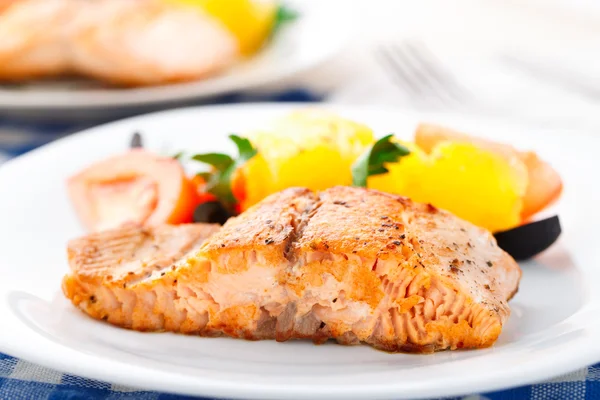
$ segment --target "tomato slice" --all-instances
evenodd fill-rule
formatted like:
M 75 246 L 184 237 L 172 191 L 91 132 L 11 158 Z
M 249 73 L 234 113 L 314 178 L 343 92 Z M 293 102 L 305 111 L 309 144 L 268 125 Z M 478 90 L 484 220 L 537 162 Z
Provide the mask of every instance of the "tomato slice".
M 135 149 L 125 154 L 112 157 L 94 164 L 69 179 L 68 184 L 69 194 L 78 216 L 87 229 L 96 231 L 114 228 L 127 224 L 152 226 L 165 223 L 174 224 L 191 222 L 194 209 L 198 201 L 195 186 L 187 177 L 180 163 L 172 158 L 160 156 L 141 149 Z

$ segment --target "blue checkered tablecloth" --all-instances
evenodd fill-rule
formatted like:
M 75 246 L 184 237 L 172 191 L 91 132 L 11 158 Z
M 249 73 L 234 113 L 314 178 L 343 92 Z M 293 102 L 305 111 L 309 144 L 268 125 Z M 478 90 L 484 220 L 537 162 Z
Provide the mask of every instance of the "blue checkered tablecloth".
M 73 400 L 86 399 L 119 400 L 131 399 L 148 400 L 185 400 L 198 398 L 188 396 L 137 390 L 119 385 L 94 380 L 63 373 L 8 356 L 0 353 L 0 400 Z M 443 400 L 585 400 L 600 399 L 600 364 L 542 383 L 496 392 L 449 398 Z
M 71 375 L 37 365 L 0 353 L 0 400 L 64 400 L 92 399 L 113 400 L 129 399 L 152 400 L 175 400 L 198 399 L 194 397 L 145 391 Z M 583 400 L 600 399 L 600 363 L 543 383 L 500 391 L 452 398 L 463 400 Z M 87 127 L 80 122 L 73 124 L 62 122 L 34 123 L 0 115 L 0 164 L 4 161 L 68 134 Z M 296 90 L 266 97 L 259 97 L 234 94 L 217 99 L 214 103 L 228 103 L 248 101 L 320 101 L 320 97 L 301 90 Z

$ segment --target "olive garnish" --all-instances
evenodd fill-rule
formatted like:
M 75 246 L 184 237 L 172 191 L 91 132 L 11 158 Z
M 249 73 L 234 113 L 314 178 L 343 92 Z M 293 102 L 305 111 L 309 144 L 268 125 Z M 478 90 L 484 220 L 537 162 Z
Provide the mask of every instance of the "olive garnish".
M 132 136 L 130 142 L 130 148 L 134 149 L 137 148 L 143 148 L 143 142 L 141 134 L 139 132 L 135 132 Z
M 526 260 L 540 253 L 550 247 L 558 238 L 562 231 L 558 216 L 554 216 L 545 219 L 536 221 L 505 231 L 499 232 L 494 235 L 500 248 L 501 248 L 517 260 Z
M 200 223 L 214 223 L 223 224 L 233 215 L 218 201 L 209 201 L 211 202 L 206 202 L 199 205 L 196 208 L 193 215 L 193 222 Z

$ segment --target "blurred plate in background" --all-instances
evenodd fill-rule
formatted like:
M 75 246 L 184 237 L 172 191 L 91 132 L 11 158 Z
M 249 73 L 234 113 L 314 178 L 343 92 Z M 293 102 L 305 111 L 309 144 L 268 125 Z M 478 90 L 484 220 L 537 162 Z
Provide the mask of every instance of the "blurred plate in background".
M 221 74 L 200 81 L 152 87 L 130 88 L 113 88 L 94 81 L 82 79 L 50 80 L 17 85 L 0 85 L 0 113 L 16 116 L 43 118 L 49 116 L 55 117 L 66 116 L 70 119 L 97 117 L 104 118 L 133 114 L 167 107 L 171 107 L 232 92 L 254 88 L 284 80 L 318 65 L 334 55 L 351 39 L 353 14 L 350 6 L 344 8 L 344 12 L 340 14 L 338 6 L 331 2 L 301 1 L 286 1 L 291 7 L 299 12 L 299 18 L 282 29 L 264 49 L 255 56 Z

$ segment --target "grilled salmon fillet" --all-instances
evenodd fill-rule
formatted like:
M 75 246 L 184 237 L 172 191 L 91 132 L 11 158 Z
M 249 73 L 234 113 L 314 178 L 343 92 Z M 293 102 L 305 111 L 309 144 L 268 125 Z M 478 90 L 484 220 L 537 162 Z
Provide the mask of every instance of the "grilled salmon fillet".
M 489 232 L 429 205 L 415 203 L 406 198 L 371 190 L 347 187 L 336 187 L 320 192 L 299 188 L 288 189 L 268 197 L 238 217 L 230 219 L 220 230 L 211 226 L 164 227 L 149 231 L 134 228 L 97 234 L 69 243 L 69 253 L 72 272 L 64 278 L 63 291 L 73 303 L 91 316 L 123 327 L 146 331 L 164 330 L 206 336 L 226 335 L 254 340 L 307 338 L 319 342 L 332 338 L 343 344 L 366 343 L 383 350 L 426 352 L 447 349 L 488 347 L 494 343 L 510 313 L 507 302 L 517 290 L 521 272 L 516 262 L 498 246 Z M 192 251 L 187 250 L 212 233 L 210 237 Z

